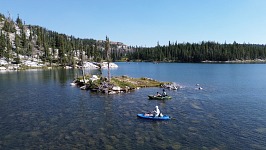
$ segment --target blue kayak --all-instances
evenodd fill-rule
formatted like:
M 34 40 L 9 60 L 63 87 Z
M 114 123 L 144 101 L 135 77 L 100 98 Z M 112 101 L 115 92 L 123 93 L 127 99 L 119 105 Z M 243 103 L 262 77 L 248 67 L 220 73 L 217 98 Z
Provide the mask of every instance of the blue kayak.
M 146 119 L 159 120 L 170 120 L 171 119 L 170 116 L 166 115 L 164 115 L 160 117 L 156 117 L 143 114 L 137 114 L 138 117 Z

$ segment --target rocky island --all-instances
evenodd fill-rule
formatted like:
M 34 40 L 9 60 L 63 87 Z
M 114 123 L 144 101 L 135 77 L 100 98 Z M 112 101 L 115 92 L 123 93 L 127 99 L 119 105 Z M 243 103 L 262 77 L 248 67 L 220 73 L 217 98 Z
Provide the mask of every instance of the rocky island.
M 129 92 L 136 89 L 147 87 L 168 87 L 173 86 L 173 83 L 169 82 L 162 82 L 149 78 L 146 77 L 136 78 L 129 77 L 125 75 L 116 77 L 111 77 L 109 81 L 108 78 L 95 75 L 87 75 L 76 78 L 71 84 L 71 85 L 80 87 L 80 89 L 85 90 L 89 90 L 94 92 L 98 92 L 108 94 L 114 94 L 124 92 Z

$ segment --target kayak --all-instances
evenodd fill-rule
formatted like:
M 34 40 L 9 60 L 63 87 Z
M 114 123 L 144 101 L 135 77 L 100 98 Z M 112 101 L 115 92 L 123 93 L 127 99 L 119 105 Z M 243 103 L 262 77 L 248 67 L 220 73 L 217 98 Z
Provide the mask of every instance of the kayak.
M 148 116 L 150 115 L 144 114 L 137 114 L 138 117 L 146 119 L 159 120 L 170 120 L 171 119 L 170 116 L 166 115 L 164 115 L 160 117 Z
M 158 96 L 152 95 L 148 95 L 149 99 L 158 100 L 165 100 L 173 98 L 170 96 Z

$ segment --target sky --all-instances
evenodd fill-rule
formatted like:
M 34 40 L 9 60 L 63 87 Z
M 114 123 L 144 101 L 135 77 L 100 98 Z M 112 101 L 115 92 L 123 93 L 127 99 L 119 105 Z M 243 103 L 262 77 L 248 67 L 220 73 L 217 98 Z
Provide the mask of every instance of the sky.
M 199 43 L 203 41 L 214 41 L 220 43 L 232 43 L 235 41 L 239 43 L 266 44 L 266 0 L 41 0 L 0 0 L 0 13 L 6 16 L 11 16 L 15 21 L 18 16 L 27 24 L 37 25 L 56 32 L 74 36 L 77 38 L 92 38 L 98 40 L 105 40 L 107 35 L 111 41 L 122 42 L 127 45 L 152 47 L 157 45 L 158 42 L 161 45 L 168 45 L 169 41 L 172 43 L 181 43 L 186 42 L 195 43 Z

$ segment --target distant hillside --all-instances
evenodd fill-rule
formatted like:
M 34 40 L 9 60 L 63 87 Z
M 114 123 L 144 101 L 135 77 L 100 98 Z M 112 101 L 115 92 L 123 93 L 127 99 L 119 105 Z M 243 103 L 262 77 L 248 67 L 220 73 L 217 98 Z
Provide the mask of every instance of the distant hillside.
M 106 59 L 104 49 L 105 45 L 105 41 L 92 39 L 82 39 L 71 36 L 64 34 L 58 33 L 36 25 L 26 25 L 19 17 L 19 15 L 15 21 L 10 18 L 11 17 L 6 17 L 2 14 L 0 14 L 0 58 L 5 58 L 9 62 L 20 63 L 21 59 L 40 59 L 45 62 L 54 63 L 61 65 L 73 65 L 82 61 L 96 61 L 98 62 Z M 126 45 L 121 42 L 112 42 L 111 40 L 110 45 L 111 51 L 112 61 L 115 61 L 123 59 L 123 54 L 132 48 Z

